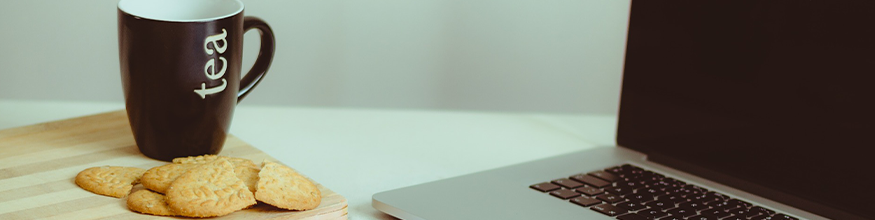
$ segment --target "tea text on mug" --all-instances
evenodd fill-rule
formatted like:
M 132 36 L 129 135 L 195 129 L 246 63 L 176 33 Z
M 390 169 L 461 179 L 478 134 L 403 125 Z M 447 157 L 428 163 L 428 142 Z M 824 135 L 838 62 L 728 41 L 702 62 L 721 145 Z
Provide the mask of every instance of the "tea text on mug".
M 208 95 L 223 92 L 227 85 L 227 81 L 223 77 L 227 69 L 227 61 L 224 57 L 220 56 L 227 49 L 228 43 L 226 39 L 227 33 L 223 27 L 221 34 L 218 34 L 209 36 L 205 39 L 204 48 L 208 56 L 209 55 L 214 55 L 214 50 L 218 52 L 217 57 L 207 61 L 204 67 L 205 76 L 211 80 L 217 80 L 221 78 L 222 84 L 218 86 L 209 88 L 206 87 L 206 83 L 202 83 L 200 89 L 195 89 L 194 92 L 198 94 L 203 100 Z M 221 61 L 221 69 L 216 73 L 216 64 L 217 60 Z M 212 43 L 212 49 L 208 47 Z M 222 41 L 220 45 L 217 41 Z

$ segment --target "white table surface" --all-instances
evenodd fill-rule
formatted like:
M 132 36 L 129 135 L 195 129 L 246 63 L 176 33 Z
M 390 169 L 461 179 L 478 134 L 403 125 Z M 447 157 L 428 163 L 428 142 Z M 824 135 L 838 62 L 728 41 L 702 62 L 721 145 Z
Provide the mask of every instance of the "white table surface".
M 371 197 L 375 193 L 542 158 L 569 152 L 614 144 L 616 117 L 612 115 L 569 115 L 547 114 L 468 112 L 417 110 L 388 110 L 254 106 L 243 102 L 236 110 L 230 131 L 234 135 L 349 199 L 349 219 L 394 219 L 372 208 Z M 89 102 L 0 100 L 0 129 L 9 128 L 122 109 L 124 103 Z

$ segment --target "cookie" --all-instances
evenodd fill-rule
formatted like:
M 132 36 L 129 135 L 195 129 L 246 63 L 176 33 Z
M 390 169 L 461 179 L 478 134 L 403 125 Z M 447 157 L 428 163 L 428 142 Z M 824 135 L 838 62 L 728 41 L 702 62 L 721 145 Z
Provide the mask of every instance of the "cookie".
M 178 177 L 190 169 L 199 165 L 193 164 L 167 164 L 160 166 L 151 168 L 144 173 L 140 181 L 145 188 L 152 190 L 156 192 L 164 194 L 172 182 Z
M 166 193 L 166 199 L 171 211 L 179 215 L 191 217 L 206 217 L 223 216 L 256 204 L 253 194 L 248 189 L 244 182 L 238 178 L 234 172 L 234 167 L 226 158 L 219 158 L 215 160 L 196 167 L 185 172 L 172 182 Z
M 173 159 L 172 162 L 178 164 L 202 164 L 213 161 L 219 158 L 224 158 L 236 166 L 246 166 L 254 168 L 259 168 L 255 163 L 250 160 L 241 158 L 213 155 L 203 155 L 199 156 L 182 157 Z
M 259 201 L 281 208 L 291 210 L 307 210 L 315 208 L 321 203 L 321 193 L 316 185 L 290 168 L 274 162 L 264 161 L 259 176 L 255 198 Z
M 173 159 L 173 163 L 178 164 L 203 164 L 221 158 L 227 159 L 230 162 L 235 166 L 235 174 L 244 181 L 251 192 L 256 192 L 256 184 L 258 180 L 258 173 L 260 170 L 258 166 L 254 164 L 251 160 L 240 158 L 212 155 L 202 155 L 200 156 L 181 157 Z
M 141 213 L 154 215 L 165 216 L 175 216 L 175 213 L 172 212 L 166 202 L 164 195 L 148 190 L 142 189 L 144 190 L 139 190 L 129 195 L 127 199 L 127 205 L 130 210 Z
M 259 179 L 259 175 L 260 169 L 250 167 L 246 166 L 236 166 L 234 169 L 236 176 L 242 180 L 250 191 L 254 193 L 257 191 L 257 183 Z
M 146 170 L 140 168 L 112 166 L 105 166 L 101 167 L 94 167 L 83 170 L 75 177 L 75 183 L 82 188 L 93 193 L 120 198 L 130 193 L 133 185 L 137 183 Z

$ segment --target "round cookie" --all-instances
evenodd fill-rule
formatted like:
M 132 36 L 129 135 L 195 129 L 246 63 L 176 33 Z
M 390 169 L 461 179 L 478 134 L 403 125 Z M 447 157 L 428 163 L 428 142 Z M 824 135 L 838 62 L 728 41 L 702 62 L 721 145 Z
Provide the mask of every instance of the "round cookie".
M 141 213 L 154 215 L 165 216 L 175 216 L 176 214 L 172 212 L 166 202 L 164 195 L 148 190 L 139 190 L 129 195 L 127 199 L 127 205 L 130 210 Z
M 321 203 L 321 193 L 316 185 L 290 168 L 274 162 L 264 161 L 259 176 L 255 198 L 258 200 L 277 207 L 290 210 L 307 210 L 315 208 Z
M 75 183 L 82 188 L 93 193 L 120 198 L 128 194 L 146 170 L 140 168 L 130 167 L 108 166 L 101 167 L 94 167 L 86 169 L 77 174 L 75 178 Z
M 243 209 L 256 204 L 254 197 L 242 180 L 237 177 L 234 171 L 234 167 L 227 159 L 219 158 L 215 160 L 193 168 L 185 172 L 172 182 L 166 193 L 166 199 L 171 211 L 183 216 L 194 217 L 210 217 L 227 215 L 235 211 Z
M 187 171 L 192 168 L 199 166 L 195 164 L 167 164 L 160 166 L 154 167 L 146 171 L 141 178 L 141 182 L 145 188 L 152 190 L 156 192 L 164 194 L 174 180 Z

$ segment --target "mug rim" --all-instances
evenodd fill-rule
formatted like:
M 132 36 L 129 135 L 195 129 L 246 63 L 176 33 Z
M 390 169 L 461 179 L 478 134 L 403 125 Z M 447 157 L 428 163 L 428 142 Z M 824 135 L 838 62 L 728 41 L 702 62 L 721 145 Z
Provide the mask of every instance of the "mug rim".
M 241 13 L 244 9 L 243 3 L 239 0 L 225 0 L 230 1 L 236 4 L 236 9 L 232 12 L 228 13 L 224 13 L 220 15 L 200 18 L 186 19 L 164 18 L 146 13 L 147 14 L 137 13 L 133 13 L 129 10 L 124 9 L 130 6 L 131 2 L 137 3 L 148 2 L 147 4 L 155 4 L 155 0 L 120 0 L 117 5 L 117 9 L 122 12 L 131 16 L 138 18 L 143 18 L 151 20 L 159 21 L 172 22 L 206 22 L 218 20 L 234 16 Z M 177 3 L 183 0 L 171 0 L 165 2 L 170 2 Z

